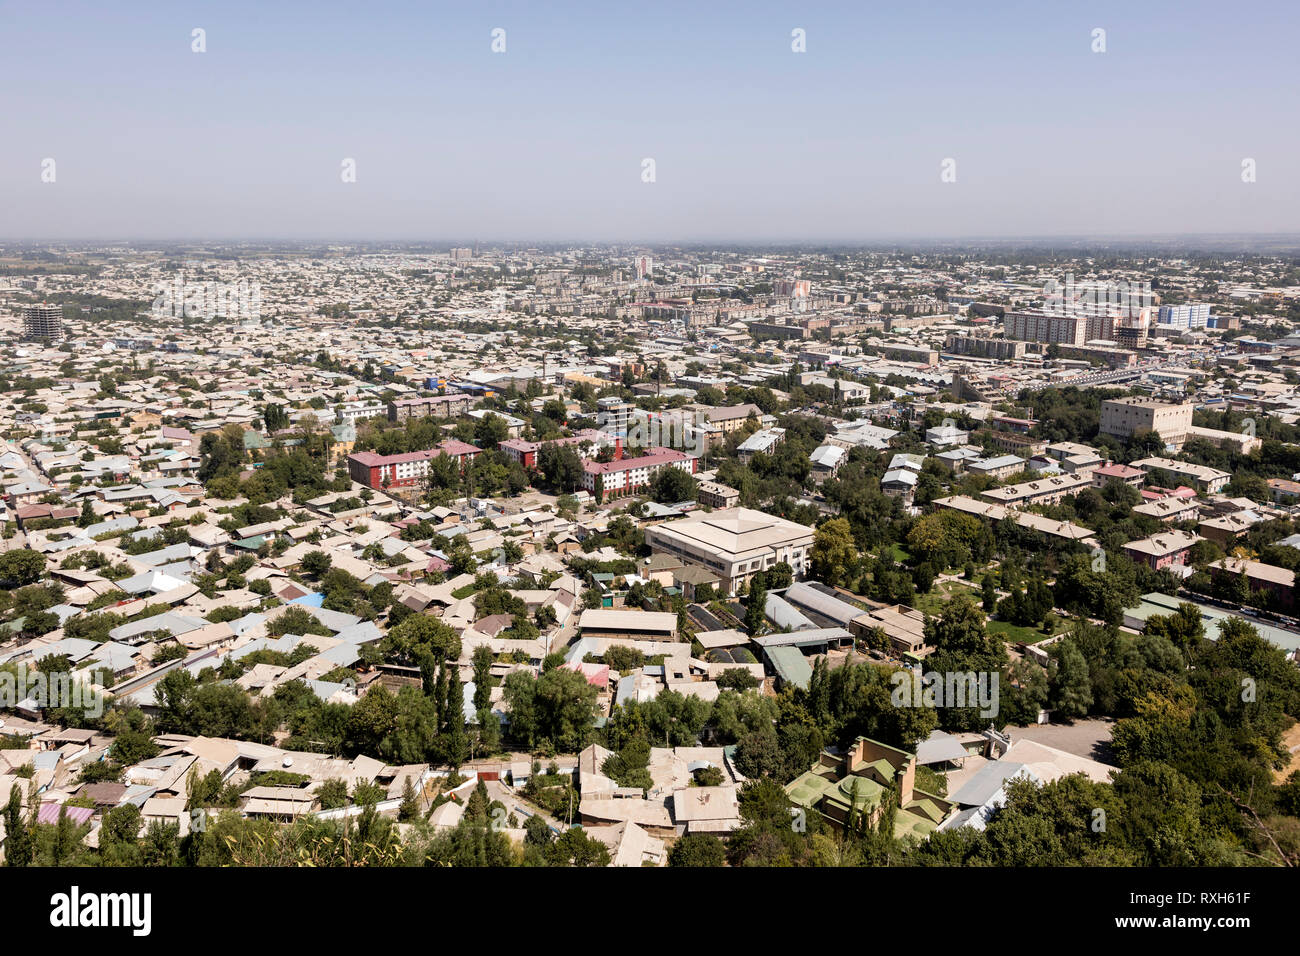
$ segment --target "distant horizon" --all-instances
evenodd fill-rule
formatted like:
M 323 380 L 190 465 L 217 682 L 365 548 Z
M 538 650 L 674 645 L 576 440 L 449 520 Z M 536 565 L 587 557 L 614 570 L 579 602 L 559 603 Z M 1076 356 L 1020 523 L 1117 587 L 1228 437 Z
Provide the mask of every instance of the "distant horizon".
M 766 236 L 745 238 L 722 236 L 681 237 L 532 236 L 504 237 L 427 236 L 265 235 L 124 235 L 0 236 L 0 245 L 15 245 L 192 243 L 197 244 L 301 244 L 339 243 L 360 244 L 405 244 L 463 246 L 476 244 L 491 247 L 522 244 L 615 246 L 620 245 L 696 246 L 706 244 L 741 246 L 785 245 L 868 245 L 907 242 L 917 243 L 1088 242 L 1167 242 L 1251 240 L 1300 240 L 1300 230 L 1288 232 L 1265 231 L 1251 232 L 1110 233 L 902 234 L 885 234 L 869 237 L 835 237 Z

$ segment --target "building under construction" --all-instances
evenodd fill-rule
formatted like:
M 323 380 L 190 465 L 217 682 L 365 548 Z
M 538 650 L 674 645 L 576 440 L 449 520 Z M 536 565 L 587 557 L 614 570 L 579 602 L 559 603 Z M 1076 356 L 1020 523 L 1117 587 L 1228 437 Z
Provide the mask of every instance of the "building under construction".
M 43 339 L 60 340 L 64 337 L 62 306 L 47 304 L 23 306 L 24 339 L 37 340 Z

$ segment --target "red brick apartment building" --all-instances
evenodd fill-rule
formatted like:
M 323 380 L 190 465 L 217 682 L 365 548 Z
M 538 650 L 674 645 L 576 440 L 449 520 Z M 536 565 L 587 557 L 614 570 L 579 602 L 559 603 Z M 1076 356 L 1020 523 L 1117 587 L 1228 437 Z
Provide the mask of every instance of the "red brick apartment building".
M 698 470 L 698 458 L 674 449 L 664 448 L 653 448 L 645 455 L 634 458 L 625 458 L 605 463 L 590 461 L 585 461 L 582 487 L 589 492 L 605 497 L 616 497 L 634 494 L 646 489 L 663 468 L 676 467 L 693 474 Z
M 498 446 L 506 455 L 526 468 L 535 468 L 537 464 L 537 454 L 544 445 L 553 444 L 562 446 L 571 444 L 582 458 L 594 456 L 604 446 L 614 446 L 614 460 L 621 460 L 623 452 L 621 439 L 596 429 L 583 429 L 572 436 L 539 442 L 529 441 L 522 439 L 512 439 L 500 442 Z M 590 444 L 589 451 L 584 451 L 584 444 Z
M 371 452 L 354 453 L 348 456 L 348 468 L 351 479 L 379 491 L 386 487 L 404 487 L 418 483 L 428 472 L 430 460 L 441 455 L 449 455 L 455 458 L 462 469 L 483 450 L 467 443 L 452 439 L 441 443 L 436 448 L 403 454 L 384 456 Z

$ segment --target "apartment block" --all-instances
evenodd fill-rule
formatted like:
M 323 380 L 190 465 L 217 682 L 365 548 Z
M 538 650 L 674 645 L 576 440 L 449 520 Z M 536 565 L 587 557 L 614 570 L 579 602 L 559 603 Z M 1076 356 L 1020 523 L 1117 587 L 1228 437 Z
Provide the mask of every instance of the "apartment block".
M 1184 564 L 1192 546 L 1203 539 L 1195 533 L 1176 530 L 1170 530 L 1158 533 L 1148 538 L 1130 542 L 1123 547 L 1124 552 L 1135 561 L 1143 563 L 1155 571 L 1176 563 Z
M 455 440 L 449 440 L 442 443 L 436 448 L 403 454 L 384 456 L 371 452 L 354 453 L 348 456 L 348 471 L 352 480 L 377 490 L 392 487 L 404 487 L 416 484 L 428 474 L 430 461 L 442 455 L 449 455 L 456 458 L 461 468 L 483 451 L 475 446 Z
M 977 336 L 953 334 L 946 338 L 944 349 L 947 353 L 1014 361 L 1024 359 L 1026 346 L 1024 341 L 1000 338 L 989 338 Z
M 1064 497 L 1075 494 L 1092 484 L 1091 474 L 1057 475 L 1009 486 L 992 489 L 982 492 L 981 498 L 989 502 L 1009 507 L 1024 507 L 1030 505 L 1059 503 Z
M 1151 431 L 1157 433 L 1168 446 L 1178 450 L 1185 444 L 1192 426 L 1193 405 L 1189 403 L 1169 403 L 1141 397 L 1126 397 L 1102 401 L 1100 433 L 1126 440 L 1137 434 Z
M 742 427 L 751 415 L 759 419 L 763 417 L 762 411 L 755 405 L 746 403 L 741 405 L 711 408 L 706 413 L 710 423 L 720 428 L 725 433 L 730 433 Z
M 697 489 L 697 497 L 700 504 L 715 509 L 724 509 L 733 507 L 739 503 L 740 494 L 738 490 L 717 482 L 700 482 Z
M 1114 338 L 1115 321 L 1112 317 L 1103 315 L 1058 313 L 1042 311 L 1007 312 L 1004 319 L 1004 335 L 1006 339 L 1081 347 L 1088 341 L 1100 339 L 1110 340 Z
M 646 489 L 663 468 L 676 467 L 694 475 L 698 466 L 698 458 L 674 449 L 664 448 L 654 448 L 649 454 L 607 462 L 585 461 L 582 487 L 599 499 L 624 496 L 638 493 Z
M 614 446 L 614 460 L 621 459 L 623 450 L 622 439 L 597 429 L 583 429 L 571 436 L 538 442 L 515 438 L 500 442 L 498 448 L 511 459 L 518 462 L 526 468 L 535 468 L 537 464 L 537 455 L 544 445 L 572 446 L 583 459 L 592 458 L 605 446 Z
M 395 422 L 417 417 L 426 417 L 447 418 L 469 413 L 474 400 L 467 394 L 452 394 L 391 401 L 388 405 L 387 411 L 389 420 Z
M 1200 492 L 1210 494 L 1220 492 L 1228 483 L 1232 477 L 1229 473 L 1208 467 L 1161 457 L 1152 457 L 1131 462 L 1132 467 L 1141 468 L 1148 473 L 1153 469 L 1167 471 L 1182 480 L 1190 483 Z

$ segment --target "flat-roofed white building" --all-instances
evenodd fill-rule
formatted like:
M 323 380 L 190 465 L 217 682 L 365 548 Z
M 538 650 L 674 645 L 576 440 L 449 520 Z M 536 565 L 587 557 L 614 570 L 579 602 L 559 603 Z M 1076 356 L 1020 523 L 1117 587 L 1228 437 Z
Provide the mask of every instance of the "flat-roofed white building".
M 1178 449 L 1186 442 L 1192 423 L 1193 404 L 1189 403 L 1170 403 L 1142 397 L 1123 397 L 1103 401 L 1101 407 L 1100 433 L 1127 440 L 1137 434 L 1150 431 L 1156 432 L 1167 446 Z
M 997 479 L 1008 477 L 1026 470 L 1028 466 L 1026 460 L 1015 455 L 1009 454 L 990 458 L 983 458 L 967 462 L 965 467 L 969 472 Z
M 706 568 L 719 576 L 728 594 L 733 594 L 740 585 L 749 581 L 756 572 L 769 569 L 782 561 L 787 563 L 797 576 L 806 572 L 814 531 L 809 527 L 752 509 L 737 507 L 650 526 L 645 529 L 646 542 L 654 552 L 672 555 L 686 563 Z
M 741 461 L 747 464 L 756 453 L 772 454 L 783 441 L 785 436 L 785 429 L 780 427 L 773 427 L 756 431 L 737 447 L 737 453 Z

